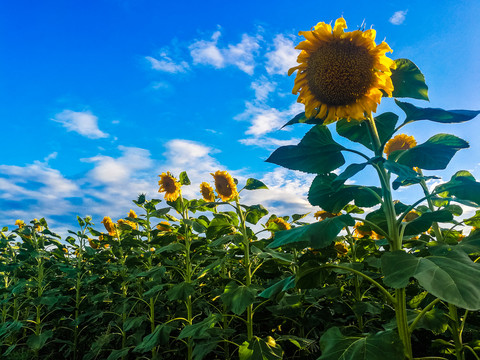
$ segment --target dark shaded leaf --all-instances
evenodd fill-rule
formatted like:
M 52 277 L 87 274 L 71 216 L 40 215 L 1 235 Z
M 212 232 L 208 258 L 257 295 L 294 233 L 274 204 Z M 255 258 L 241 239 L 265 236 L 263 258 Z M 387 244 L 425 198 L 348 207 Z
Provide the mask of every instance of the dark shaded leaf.
M 421 108 L 406 102 L 402 102 L 395 100 L 396 104 L 406 113 L 406 118 L 404 124 L 415 121 L 426 120 L 441 123 L 458 123 L 468 121 L 476 117 L 480 112 L 480 111 L 462 110 L 445 110 L 438 108 Z

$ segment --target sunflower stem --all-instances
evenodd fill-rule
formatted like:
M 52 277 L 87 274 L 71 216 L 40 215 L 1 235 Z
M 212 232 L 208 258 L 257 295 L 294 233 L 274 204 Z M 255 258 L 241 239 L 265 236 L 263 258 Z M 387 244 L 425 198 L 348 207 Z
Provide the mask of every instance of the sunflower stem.
M 390 250 L 395 251 L 402 250 L 402 239 L 400 236 L 399 225 L 396 220 L 396 213 L 392 196 L 392 190 L 390 184 L 390 178 L 382 162 L 378 162 L 375 167 L 377 171 L 381 184 L 382 194 L 384 201 L 382 205 L 387 222 L 390 244 Z M 408 327 L 406 304 L 406 295 L 405 288 L 395 289 L 395 299 L 394 303 L 397 326 L 399 336 L 403 344 L 405 357 L 409 360 L 413 358 L 412 352 L 411 337 Z M 382 146 L 373 116 L 370 114 L 367 119 L 367 125 L 372 143 L 374 152 L 376 156 L 382 156 Z

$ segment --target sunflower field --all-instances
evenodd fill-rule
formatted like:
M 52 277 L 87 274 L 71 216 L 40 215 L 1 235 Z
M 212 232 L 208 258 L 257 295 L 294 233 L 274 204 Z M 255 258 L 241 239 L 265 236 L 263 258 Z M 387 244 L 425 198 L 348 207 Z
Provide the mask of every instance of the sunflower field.
M 422 144 L 398 131 L 412 122 L 459 123 L 474 119 L 480 112 L 419 107 L 398 98 L 428 100 L 428 88 L 420 69 L 409 59 L 390 60 L 385 54 L 391 49 L 384 41 L 376 46 L 374 29 L 345 32 L 346 22 L 341 17 L 333 27 L 321 22 L 309 31 L 300 32 L 306 39 L 298 45 L 298 65 L 289 71 L 289 75 L 297 71 L 293 92 L 306 109 L 284 125 L 307 124 L 312 125 L 299 144 L 279 147 L 266 161 L 286 168 L 316 175 L 307 196 L 311 205 L 320 208 L 308 222 L 308 214 L 272 214 L 261 204 L 242 204 L 242 193 L 268 189 L 268 185 L 251 177 L 242 185 L 227 172 L 213 169 L 212 178 L 201 183 L 196 200 L 183 197 L 182 188 L 192 185 L 187 171 L 177 174 L 166 172 L 159 175 L 159 199 L 139 195 L 122 219 L 105 218 L 95 225 L 90 217 L 77 217 L 79 227 L 63 239 L 50 229 L 45 219 L 17 220 L 15 229 L 3 228 L 0 233 L 0 355 L 2 359 L 210 359 L 271 360 L 278 359 L 361 360 L 480 359 L 480 183 L 467 171 L 460 171 L 432 188 L 427 182 L 440 179 L 433 171 L 446 169 L 457 151 L 470 147 L 467 142 L 453 134 L 438 133 Z M 367 169 L 375 173 L 377 185 L 353 185 L 348 180 Z M 383 97 L 393 97 L 400 111 L 374 114 Z M 396 200 L 395 191 L 420 190 L 421 196 L 406 203 Z M 333 130 L 344 140 L 341 145 L 333 139 Z M 465 206 L 476 210 L 469 216 L 463 216 Z

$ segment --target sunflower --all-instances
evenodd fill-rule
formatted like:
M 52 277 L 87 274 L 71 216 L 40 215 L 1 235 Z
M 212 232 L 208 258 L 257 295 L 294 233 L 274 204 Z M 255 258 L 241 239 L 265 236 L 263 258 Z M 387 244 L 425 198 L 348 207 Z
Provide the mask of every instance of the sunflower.
M 18 219 L 16 220 L 14 225 L 18 226 L 18 228 L 23 228 L 25 226 L 25 222 L 22 220 Z
M 374 240 L 378 240 L 382 238 L 382 236 L 374 231 L 370 229 L 363 223 L 357 222 L 354 227 L 354 231 L 353 236 L 359 238 L 365 238 L 369 237 Z
M 200 185 L 200 191 L 204 200 L 208 202 L 214 202 L 215 200 L 215 196 L 214 191 L 211 185 L 206 182 L 202 182 Z
M 415 138 L 413 136 L 409 136 L 405 134 L 399 134 L 394 137 L 387 142 L 384 148 L 384 152 L 387 156 L 387 160 L 391 153 L 395 151 L 400 150 L 406 150 L 415 147 L 417 143 L 416 142 Z
M 221 171 L 219 170 L 214 173 L 210 174 L 214 177 L 216 191 L 218 195 L 223 201 L 227 201 L 231 200 L 238 195 L 237 189 L 234 180 L 231 176 L 227 171 Z
M 324 120 L 324 124 L 329 124 L 341 118 L 350 118 L 361 120 L 375 111 L 382 98 L 382 90 L 392 97 L 393 85 L 391 79 L 391 69 L 395 67 L 395 62 L 384 55 L 388 51 L 392 51 L 387 43 L 375 44 L 376 31 L 372 29 L 361 31 L 343 32 L 347 27 L 344 18 L 338 18 L 332 31 L 331 25 L 321 22 L 316 25 L 311 31 L 300 31 L 298 35 L 303 35 L 306 40 L 297 45 L 296 49 L 302 50 L 296 61 L 300 64 L 288 70 L 288 76 L 298 69 L 292 93 L 300 95 L 296 101 L 305 104 L 305 114 L 307 118 L 315 117 Z
M 156 228 L 161 231 L 171 231 L 170 226 L 169 228 L 169 223 L 167 221 L 163 221 L 158 224 L 157 224 Z
M 407 213 L 403 220 L 405 222 L 409 222 L 414 220 L 420 216 L 418 212 L 414 210 L 412 210 L 408 213 Z
M 131 221 L 123 219 L 119 219 L 117 222 L 120 227 L 124 226 L 123 227 L 125 228 L 125 226 L 129 227 L 133 229 L 135 229 L 137 228 L 137 224 Z
M 268 228 L 268 225 L 273 223 L 277 229 L 281 231 L 284 230 L 289 230 L 291 229 L 291 225 L 282 218 L 280 218 L 276 217 L 278 218 L 273 218 L 268 220 L 266 225 L 267 225 Z
M 127 216 L 127 217 L 132 218 L 137 218 L 137 215 L 131 208 Z
M 102 223 L 103 223 L 105 228 L 108 232 L 110 236 L 115 236 L 116 234 L 116 229 L 115 225 L 109 216 L 105 216 L 101 222 Z
M 96 249 L 98 249 L 99 245 L 94 242 L 93 239 L 89 238 L 87 238 L 88 241 L 91 248 Z
M 168 173 L 163 173 L 159 175 L 160 179 L 157 184 L 160 185 L 158 192 L 165 192 L 165 197 L 164 195 L 165 200 L 170 201 L 176 201 L 180 195 L 180 191 L 181 185 L 171 173 L 167 172 Z
M 348 250 L 347 246 L 342 242 L 335 242 L 334 248 L 335 248 L 338 254 L 338 256 L 343 256 L 347 254 Z
M 325 220 L 327 218 L 333 218 L 337 216 L 341 215 L 341 213 L 332 213 L 325 211 L 320 210 L 320 211 L 315 212 L 314 217 L 318 220 L 322 219 L 321 220 L 321 221 Z

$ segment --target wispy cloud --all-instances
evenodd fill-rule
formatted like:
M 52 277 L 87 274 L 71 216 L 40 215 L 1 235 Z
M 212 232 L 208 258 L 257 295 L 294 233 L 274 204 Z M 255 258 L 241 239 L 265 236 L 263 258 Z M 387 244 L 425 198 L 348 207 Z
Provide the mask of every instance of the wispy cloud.
M 258 36 L 251 36 L 243 33 L 241 42 L 235 45 L 230 44 L 225 47 L 219 47 L 218 44 L 221 33 L 218 29 L 209 40 L 197 40 L 189 46 L 190 53 L 194 64 L 210 65 L 216 68 L 223 68 L 229 65 L 235 66 L 249 75 L 253 74 L 255 66 L 255 62 L 254 58 L 257 51 L 260 47 L 259 41 L 262 39 Z
M 265 56 L 267 57 L 266 68 L 268 74 L 279 74 L 283 75 L 287 74 L 288 69 L 295 66 L 297 57 L 299 52 L 298 50 L 295 50 L 294 40 L 282 34 L 275 35 L 273 42 L 273 50 L 267 52 Z
M 401 11 L 397 11 L 390 17 L 389 22 L 393 24 L 394 25 L 398 25 L 402 24 L 405 20 L 406 16 L 408 10 L 399 10 Z
M 94 115 L 89 111 L 81 112 L 77 112 L 70 110 L 64 110 L 56 115 L 51 120 L 55 121 L 59 123 L 69 131 L 73 131 L 88 138 L 93 139 L 105 138 L 109 136 L 108 134 L 100 130 L 98 126 L 98 117 Z
M 152 69 L 165 72 L 174 74 L 177 73 L 184 73 L 188 71 L 190 67 L 188 63 L 182 60 L 177 62 L 175 62 L 172 58 L 168 56 L 167 52 L 163 51 L 159 54 L 159 58 L 155 58 L 150 56 L 146 56 L 145 59 L 148 60 L 151 65 Z

